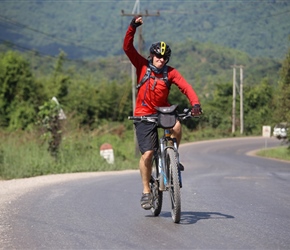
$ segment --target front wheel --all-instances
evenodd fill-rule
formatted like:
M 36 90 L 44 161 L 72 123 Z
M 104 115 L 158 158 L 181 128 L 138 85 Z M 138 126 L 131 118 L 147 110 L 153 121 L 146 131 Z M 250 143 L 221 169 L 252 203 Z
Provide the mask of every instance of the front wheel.
M 166 160 L 167 166 L 169 170 L 169 181 L 170 185 L 169 189 L 171 204 L 171 214 L 172 218 L 175 223 L 179 223 L 180 222 L 181 212 L 181 201 L 180 186 L 178 170 L 178 165 L 175 151 L 171 148 L 167 148 Z
M 150 182 L 150 186 L 151 192 L 153 196 L 152 206 L 151 211 L 152 215 L 157 216 L 160 214 L 162 207 L 163 196 L 163 192 L 159 190 L 159 181 L 158 176 L 159 178 L 158 161 L 158 156 L 154 156 L 152 167 L 152 174 Z

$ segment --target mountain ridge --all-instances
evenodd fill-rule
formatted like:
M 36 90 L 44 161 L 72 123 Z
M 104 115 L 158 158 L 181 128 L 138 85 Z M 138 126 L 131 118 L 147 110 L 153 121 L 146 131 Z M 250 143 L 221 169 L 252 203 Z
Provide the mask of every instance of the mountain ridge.
M 282 59 L 289 46 L 290 13 L 290 1 L 220 1 L 216 0 L 210 1 L 140 1 L 140 11 L 144 16 L 144 24 L 142 28 L 142 37 L 144 41 L 143 51 L 147 51 L 151 43 L 158 40 L 163 40 L 171 44 L 180 43 L 187 40 L 202 42 L 208 42 L 244 51 L 254 57 L 268 57 Z M 122 10 L 126 13 L 130 14 L 133 7 L 134 1 L 81 1 L 77 0 L 65 1 L 46 1 L 37 0 L 33 1 L 0 1 L 0 42 L 36 51 L 50 55 L 57 55 L 61 49 L 72 59 L 90 59 L 122 54 L 122 41 L 132 16 L 123 16 Z M 159 17 L 145 17 L 146 10 L 150 14 L 160 13 Z

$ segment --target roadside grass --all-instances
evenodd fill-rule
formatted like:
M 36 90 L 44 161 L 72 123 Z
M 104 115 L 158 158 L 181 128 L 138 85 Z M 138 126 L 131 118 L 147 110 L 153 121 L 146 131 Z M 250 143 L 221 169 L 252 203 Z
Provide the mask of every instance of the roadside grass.
M 20 131 L 11 133 L 0 131 L 0 136 L 1 140 L 0 147 L 0 180 L 5 179 L 26 178 L 35 176 L 66 173 L 81 172 L 111 171 L 133 169 L 138 169 L 140 154 L 136 149 L 132 124 L 106 124 L 92 131 L 88 131 L 76 129 L 68 131 L 64 131 L 57 158 L 51 156 L 48 150 L 48 143 L 41 138 L 41 131 L 26 132 Z M 183 128 L 183 138 L 182 143 L 212 139 L 227 138 L 231 137 L 229 134 L 223 131 L 205 130 L 190 131 L 188 128 Z M 290 153 L 286 146 L 277 148 L 261 150 L 257 154 L 260 156 L 286 160 L 290 161 Z M 109 164 L 100 154 L 100 148 L 103 143 L 108 143 L 112 145 L 114 156 L 114 164 Z M 232 137 L 238 137 L 240 135 L 232 135 Z
M 289 161 L 290 164 L 290 149 L 286 146 L 280 146 L 280 147 L 268 149 L 264 149 L 257 152 L 256 154 L 259 156 L 271 158 L 282 160 Z
M 132 145 L 133 139 L 133 133 L 122 130 L 119 126 L 112 129 L 118 129 L 122 132 L 112 132 L 94 131 L 88 132 L 76 130 L 69 133 L 64 134 L 57 158 L 51 156 L 48 150 L 48 144 L 43 140 L 39 134 L 24 132 L 17 132 L 12 134 L 8 133 L 0 132 L 1 141 L 0 148 L 0 179 L 7 179 L 24 178 L 42 175 L 65 173 L 82 172 L 109 171 L 131 169 L 137 169 L 139 160 L 135 156 L 135 149 Z M 109 164 L 100 154 L 100 148 L 103 143 L 109 143 L 113 146 L 114 160 L 114 164 Z
M 4 131 L 0 131 L 0 136 L 1 140 L 0 147 L 0 179 L 5 179 L 26 178 L 35 176 L 66 173 L 81 172 L 110 171 L 132 169 L 138 169 L 140 154 L 134 140 L 133 124 L 129 121 L 122 123 L 106 123 L 96 129 L 91 131 L 78 129 L 64 129 L 57 157 L 53 157 L 48 150 L 48 142 L 42 138 L 42 132 L 36 129 L 32 132 L 26 131 L 18 131 L 11 133 Z M 183 133 L 183 139 L 182 143 L 216 138 L 226 137 L 219 131 L 207 130 L 191 131 L 184 126 Z M 108 143 L 112 145 L 114 156 L 114 164 L 109 164 L 100 154 L 100 148 L 103 143 Z M 161 130 L 159 136 L 161 136 Z

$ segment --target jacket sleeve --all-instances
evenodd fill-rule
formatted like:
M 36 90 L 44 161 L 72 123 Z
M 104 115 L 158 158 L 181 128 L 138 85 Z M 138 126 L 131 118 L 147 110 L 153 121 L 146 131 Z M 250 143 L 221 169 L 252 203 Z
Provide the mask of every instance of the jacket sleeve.
M 138 82 L 140 82 L 142 78 L 145 74 L 147 68 L 148 62 L 146 58 L 145 58 L 141 55 L 138 52 L 135 48 L 133 42 L 134 44 L 134 37 L 136 30 L 136 28 L 135 28 L 130 25 L 129 26 L 125 36 L 123 44 L 123 49 L 125 53 L 129 59 L 136 69 L 137 81 Z
M 140 63 L 140 61 L 143 61 L 144 59 L 137 51 L 134 46 L 134 37 L 136 30 L 136 28 L 135 28 L 130 25 L 129 26 L 126 33 L 123 44 L 123 49 L 125 53 L 128 57 L 132 64 L 137 68 Z
M 187 96 L 187 97 L 189 101 L 192 106 L 195 104 L 200 104 L 199 98 L 198 97 L 194 89 L 193 88 L 184 78 L 176 69 L 172 68 L 171 69 L 169 72 L 170 75 L 168 75 L 170 81 L 177 86 L 182 93 Z

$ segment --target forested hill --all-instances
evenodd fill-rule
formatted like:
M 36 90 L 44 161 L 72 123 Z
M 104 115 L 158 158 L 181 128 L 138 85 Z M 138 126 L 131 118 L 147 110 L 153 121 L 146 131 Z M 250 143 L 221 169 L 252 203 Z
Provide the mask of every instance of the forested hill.
M 160 40 L 166 41 L 170 44 L 183 43 L 189 40 L 200 42 L 208 42 L 244 51 L 254 57 L 270 57 L 278 59 L 282 59 L 286 53 L 289 46 L 290 16 L 290 1 L 262 1 L 235 0 L 227 1 L 214 0 L 208 1 L 183 0 L 175 1 L 163 1 L 143 0 L 139 1 L 140 13 L 154 15 L 159 11 L 160 15 L 144 17 L 144 24 L 142 28 L 142 36 L 144 40 L 144 51 L 147 51 L 152 42 Z M 66 0 L 62 1 L 52 0 L 24 0 L 20 1 L 10 0 L 0 0 L 0 43 L 7 44 L 15 49 L 24 50 L 33 50 L 45 55 L 58 55 L 61 48 L 71 59 L 92 59 L 122 54 L 122 42 L 127 27 L 132 17 L 123 14 L 131 14 L 137 1 L 110 0 L 106 1 L 92 0 L 88 1 L 82 0 Z

